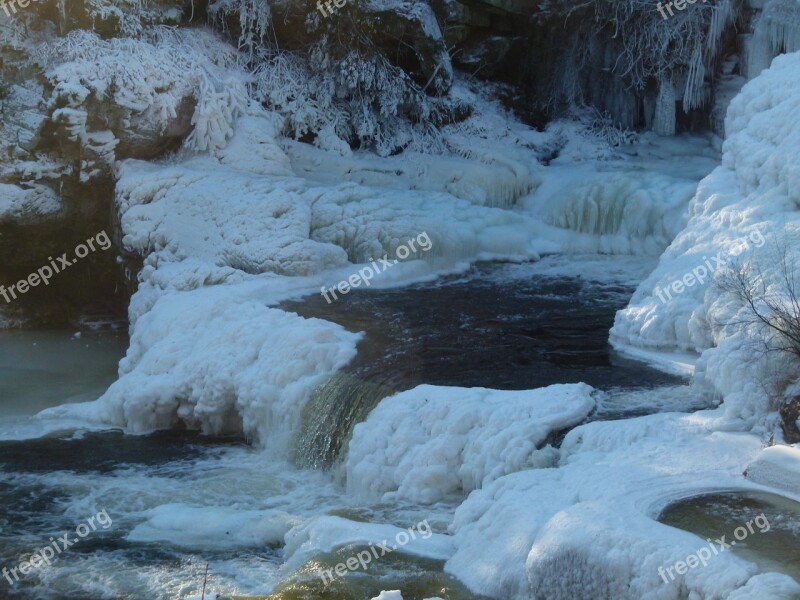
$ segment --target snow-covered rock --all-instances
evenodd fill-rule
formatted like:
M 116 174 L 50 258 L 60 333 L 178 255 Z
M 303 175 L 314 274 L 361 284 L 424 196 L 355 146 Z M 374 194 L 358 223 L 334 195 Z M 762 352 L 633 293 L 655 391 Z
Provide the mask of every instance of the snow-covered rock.
M 783 278 L 781 252 L 786 248 L 788 265 L 797 265 L 797 241 L 800 234 L 799 149 L 800 123 L 795 117 L 800 108 L 800 53 L 777 57 L 770 68 L 745 86 L 731 104 L 727 117 L 723 164 L 702 181 L 691 204 L 689 222 L 663 255 L 657 268 L 639 287 L 627 307 L 618 313 L 611 334 L 611 342 L 622 348 L 628 345 L 643 348 L 705 352 L 697 369 L 725 397 L 728 408 L 744 418 L 763 414 L 772 408 L 759 381 L 770 376 L 762 371 L 769 366 L 754 358 L 754 338 L 746 325 L 748 308 L 738 303 L 713 282 L 729 267 L 744 263 L 754 265 L 764 273 L 764 293 L 780 294 Z M 785 363 L 783 376 L 790 382 L 794 367 Z
M 472 591 L 503 599 L 582 597 L 648 600 L 724 597 L 752 581 L 758 568 L 727 551 L 716 556 L 703 568 L 690 570 L 687 574 L 665 582 L 658 572 L 708 545 L 703 538 L 656 522 L 660 510 L 673 501 L 716 488 L 743 489 L 756 487 L 741 476 L 745 465 L 761 452 L 760 439 L 749 434 L 719 432 L 720 420 L 713 412 L 691 415 L 663 414 L 622 421 L 595 422 L 574 428 L 563 440 L 559 468 L 524 471 L 508 475 L 471 494 L 457 510 L 452 529 L 457 551 L 446 564 L 446 571 L 460 578 Z M 768 575 L 784 592 L 774 597 L 788 599 L 800 591 L 800 586 L 784 575 Z
M 550 447 L 542 448 L 550 434 L 574 425 L 585 419 L 595 406 L 590 387 L 584 384 L 558 385 L 532 391 L 503 391 L 478 388 L 452 388 L 424 385 L 385 399 L 372 411 L 366 421 L 355 426 L 346 461 L 348 491 L 361 498 L 386 502 L 407 499 L 417 502 L 432 503 L 457 493 L 466 493 L 488 485 L 499 477 L 513 472 L 552 465 L 556 451 Z
M 800 447 L 794 446 L 775 445 L 764 449 L 754 461 L 747 466 L 746 475 L 750 481 L 781 490 L 800 497 Z

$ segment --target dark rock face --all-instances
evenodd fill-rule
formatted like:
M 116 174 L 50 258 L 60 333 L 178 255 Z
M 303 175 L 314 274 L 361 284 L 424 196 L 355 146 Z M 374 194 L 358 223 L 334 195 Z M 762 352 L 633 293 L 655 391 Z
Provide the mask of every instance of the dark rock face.
M 800 442 L 800 429 L 798 429 L 798 420 L 800 420 L 800 396 L 796 396 L 791 399 L 786 401 L 781 407 L 779 411 L 782 421 L 782 429 L 786 443 L 792 444 Z

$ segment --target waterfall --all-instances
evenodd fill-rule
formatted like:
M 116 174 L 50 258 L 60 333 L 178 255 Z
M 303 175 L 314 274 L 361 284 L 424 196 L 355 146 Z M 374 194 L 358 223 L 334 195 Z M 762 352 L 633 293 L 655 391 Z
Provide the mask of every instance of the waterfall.
M 295 462 L 300 466 L 308 468 L 330 468 L 336 461 L 342 449 L 346 447 L 352 434 L 353 427 L 366 419 L 368 415 L 383 398 L 393 394 L 396 390 L 384 385 L 378 384 L 352 373 L 341 372 L 333 375 L 317 387 L 303 410 L 301 430 L 295 446 Z

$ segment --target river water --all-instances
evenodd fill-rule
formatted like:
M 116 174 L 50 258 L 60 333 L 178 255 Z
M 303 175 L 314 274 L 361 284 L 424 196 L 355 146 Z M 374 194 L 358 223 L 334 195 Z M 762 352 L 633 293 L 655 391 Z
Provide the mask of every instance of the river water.
M 316 296 L 285 303 L 283 308 L 308 316 L 325 318 L 366 334 L 354 363 L 315 392 L 304 414 L 304 428 L 293 464 L 281 462 L 238 437 L 213 438 L 185 430 L 134 436 L 118 431 L 85 431 L 68 424 L 45 432 L 31 415 L 48 406 L 96 398 L 115 378 L 117 361 L 124 355 L 127 339 L 120 332 L 62 331 L 0 333 L 0 407 L 0 565 L 10 569 L 54 538 L 69 532 L 103 509 L 114 522 L 106 529 L 97 529 L 45 566 L 12 583 L 0 577 L 0 596 L 35 598 L 199 598 L 208 562 L 207 590 L 223 597 L 273 594 L 274 598 L 368 598 L 382 590 L 404 587 L 406 600 L 434 596 L 450 599 L 476 598 L 442 571 L 442 562 L 408 558 L 399 553 L 325 587 L 317 574 L 343 559 L 336 553 L 316 557 L 294 574 L 285 571 L 281 535 L 274 538 L 243 523 L 237 515 L 259 510 L 267 521 L 286 519 L 295 522 L 325 514 L 408 527 L 426 519 L 434 531 L 445 532 L 458 501 L 430 505 L 361 505 L 344 492 L 338 464 L 353 426 L 385 395 L 424 383 L 523 390 L 555 383 L 584 381 L 598 388 L 599 407 L 591 419 L 622 418 L 664 410 L 694 410 L 712 405 L 712 399 L 697 397 L 683 380 L 614 354 L 606 342 L 615 311 L 625 305 L 637 282 L 653 267 L 650 260 L 591 256 L 582 261 L 558 256 L 527 264 L 479 264 L 463 274 L 403 288 L 355 291 L 331 306 Z

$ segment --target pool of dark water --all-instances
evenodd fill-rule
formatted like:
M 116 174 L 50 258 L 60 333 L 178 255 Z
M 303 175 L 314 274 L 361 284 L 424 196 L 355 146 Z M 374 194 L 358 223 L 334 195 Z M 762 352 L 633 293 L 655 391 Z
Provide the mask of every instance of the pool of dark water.
M 359 288 L 329 304 L 318 294 L 280 305 L 305 317 L 316 317 L 339 323 L 350 330 L 366 332 L 366 338 L 359 346 L 359 356 L 347 369 L 374 383 L 396 389 L 409 389 L 423 383 L 441 385 L 503 389 L 531 389 L 557 383 L 585 382 L 599 389 L 624 388 L 651 388 L 685 382 L 682 378 L 666 374 L 640 362 L 617 356 L 607 341 L 616 311 L 625 306 L 636 285 L 590 276 L 566 276 L 537 272 L 536 265 L 479 263 L 465 274 L 445 277 L 436 282 L 382 290 Z
M 730 551 L 758 565 L 762 571 L 772 571 L 784 573 L 800 582 L 800 503 L 778 495 L 764 492 L 729 492 L 698 496 L 667 506 L 658 519 L 665 524 L 692 532 L 705 539 L 718 540 L 724 535 L 726 543 L 731 544 Z

